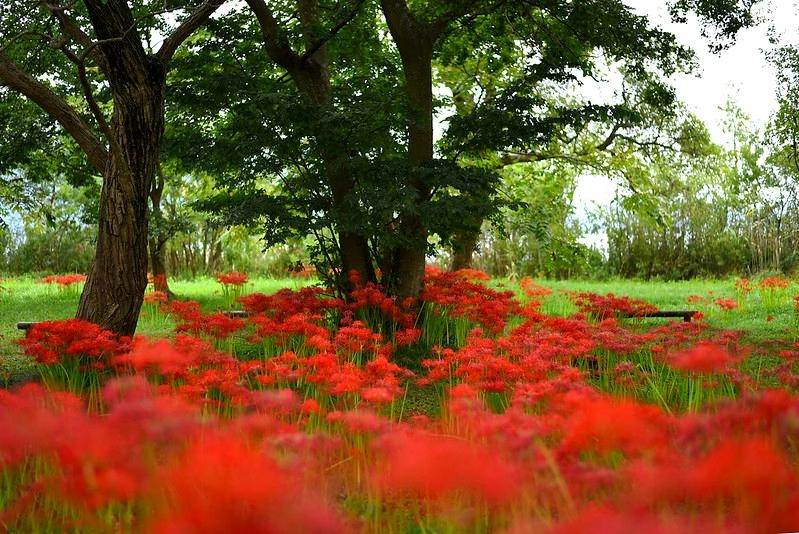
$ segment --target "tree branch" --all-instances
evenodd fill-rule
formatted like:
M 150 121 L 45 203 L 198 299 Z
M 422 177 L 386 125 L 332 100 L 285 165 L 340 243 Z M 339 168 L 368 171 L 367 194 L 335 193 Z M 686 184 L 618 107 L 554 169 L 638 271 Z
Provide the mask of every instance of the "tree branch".
M 332 27 L 324 38 L 319 39 L 306 49 L 300 59 L 301 61 L 305 61 L 310 57 L 318 50 L 328 42 L 352 20 L 353 20 L 366 0 L 356 0 L 355 4 L 349 13 L 348 13 Z
M 107 152 L 105 148 L 82 118 L 78 114 L 66 101 L 36 79 L 21 69 L 4 51 L 0 50 L 0 83 L 22 94 L 35 103 L 56 120 L 71 135 L 86 154 L 92 166 L 100 173 L 104 172 L 106 166 Z
M 227 0 L 206 0 L 168 36 L 156 54 L 159 60 L 164 64 L 168 63 L 174 55 L 178 47 L 195 31 L 207 21 L 210 17 Z
M 58 5 L 46 1 L 41 4 L 51 12 L 58 22 L 63 32 L 84 48 L 83 56 L 88 55 L 99 67 L 105 74 L 107 71 L 107 64 L 103 55 L 96 47 L 91 38 L 72 21 L 65 13 L 68 8 L 64 6 Z
M 285 40 L 281 38 L 281 29 L 269 8 L 263 0 L 245 0 L 255 15 L 260 27 L 263 39 L 265 49 L 272 60 L 291 73 L 301 59 L 291 48 Z

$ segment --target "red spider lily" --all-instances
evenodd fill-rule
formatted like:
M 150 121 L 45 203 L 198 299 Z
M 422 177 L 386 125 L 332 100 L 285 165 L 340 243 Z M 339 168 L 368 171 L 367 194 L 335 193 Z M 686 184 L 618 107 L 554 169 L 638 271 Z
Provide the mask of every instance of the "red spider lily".
M 57 275 L 51 275 L 37 281 L 39 283 L 43 283 L 50 284 L 54 283 L 63 288 L 79 283 L 85 282 L 87 278 L 85 275 L 76 273 L 77 274 Z
M 423 360 L 422 365 L 428 369 L 427 376 L 419 382 L 426 383 L 440 380 L 449 381 L 457 378 L 483 391 L 509 391 L 520 382 L 534 383 L 552 378 L 552 374 L 569 368 L 569 362 L 574 358 L 588 353 L 595 347 L 586 323 L 562 319 L 553 319 L 544 323 L 529 321 L 514 329 L 509 336 L 495 339 L 484 338 L 478 330 L 470 334 L 464 347 L 457 350 L 443 349 L 438 352 L 439 358 Z
M 513 464 L 505 460 L 488 448 L 461 440 L 454 436 L 433 436 L 416 432 L 394 432 L 380 438 L 375 445 L 381 457 L 373 477 L 373 483 L 378 490 L 390 496 L 414 496 L 438 501 L 454 498 L 461 493 L 490 505 L 498 505 L 509 502 L 520 490 L 521 472 Z
M 706 511 L 711 518 L 716 510 L 724 510 L 727 524 L 738 524 L 753 532 L 784 532 L 794 530 L 799 518 L 796 504 L 799 500 L 796 470 L 787 457 L 767 439 L 759 437 L 724 440 L 710 451 L 695 458 L 685 458 L 679 464 L 647 465 L 637 464 L 632 466 L 630 475 L 636 482 L 636 491 L 631 496 L 631 506 L 657 501 L 662 506 L 677 505 L 699 512 Z
M 443 272 L 429 267 L 425 274 L 425 284 L 421 294 L 421 300 L 435 304 L 439 311 L 445 311 L 449 317 L 464 317 L 471 321 L 480 325 L 493 334 L 497 334 L 503 330 L 509 317 L 514 314 L 521 314 L 521 307 L 515 299 L 513 291 L 498 291 L 491 289 L 480 283 L 472 281 L 457 272 Z
M 171 399 L 155 396 L 143 379 L 128 378 L 121 381 L 111 381 L 104 389 L 103 395 L 109 412 L 102 417 L 88 413 L 78 398 L 61 393 L 51 395 L 38 386 L 28 386 L 13 397 L 13 406 L 7 405 L 12 396 L 0 398 L 0 423 L 5 428 L 0 434 L 0 463 L 7 470 L 10 460 L 18 460 L 21 456 L 45 458 L 54 463 L 52 475 L 43 480 L 44 489 L 82 509 L 95 509 L 108 503 L 129 501 L 135 497 L 143 495 L 152 470 L 145 449 L 152 453 L 153 442 L 174 443 L 189 434 L 188 420 L 197 429 L 199 421 L 195 408 L 182 404 L 178 407 Z M 17 458 L 8 455 L 13 450 Z
M 68 358 L 84 359 L 84 363 L 105 366 L 112 356 L 124 350 L 127 346 L 128 340 L 119 338 L 112 332 L 103 329 L 99 326 L 90 322 L 74 318 L 62 321 L 51 321 L 38 323 L 31 328 L 27 336 L 18 342 L 24 347 L 25 354 L 34 356 L 39 363 L 48 364 L 57 364 Z
M 408 346 L 413 344 L 417 342 L 421 336 L 422 330 L 418 328 L 407 328 L 405 329 L 399 330 L 394 333 L 394 343 L 398 346 Z
M 164 311 L 166 311 L 174 316 L 185 324 L 185 326 L 179 326 L 179 331 L 184 330 L 191 329 L 192 325 L 196 325 L 200 322 L 202 315 L 198 301 L 180 301 L 174 300 L 169 302 Z
M 491 276 L 484 272 L 476 269 L 466 268 L 455 271 L 456 274 L 465 278 L 473 280 L 477 280 L 488 281 L 492 279 Z
M 373 331 L 360 321 L 356 321 L 350 326 L 341 327 L 336 334 L 333 340 L 333 346 L 339 354 L 353 357 L 359 354 L 368 354 L 377 353 L 380 349 L 382 345 L 383 339 L 382 335 Z
M 350 393 L 358 393 L 364 384 L 364 378 L 362 369 L 350 362 L 345 362 L 331 372 L 325 385 L 331 395 L 342 395 Z
M 669 431 L 669 419 L 659 408 L 630 401 L 601 397 L 582 402 L 564 425 L 566 433 L 561 446 L 562 452 L 572 454 L 582 454 L 591 450 L 604 454 L 614 451 L 620 451 L 627 455 L 651 454 L 661 448 L 666 441 Z
M 333 423 L 341 424 L 347 431 L 356 434 L 378 434 L 387 430 L 390 426 L 389 421 L 369 410 L 359 409 L 358 410 L 342 411 L 333 411 L 327 414 L 326 421 Z
M 151 284 L 155 292 L 165 292 L 168 288 L 167 274 L 160 274 L 156 275 L 148 274 L 148 283 Z
M 721 298 L 716 298 L 713 302 L 714 304 L 723 310 L 728 311 L 733 310 L 738 308 L 738 303 L 735 299 Z
M 762 291 L 775 291 L 781 289 L 787 289 L 791 283 L 786 279 L 780 276 L 776 276 L 774 277 L 769 277 L 765 278 L 761 281 L 759 286 Z
M 551 534 L 567 534 L 583 532 L 590 532 L 594 534 L 633 534 L 643 532 L 650 534 L 744 534 L 745 530 L 727 525 L 720 525 L 709 519 L 696 519 L 692 520 L 656 510 L 652 511 L 644 509 L 615 509 L 610 506 L 590 505 L 575 517 L 567 520 L 546 531 Z M 522 524 L 511 530 L 512 534 L 520 534 L 541 530 L 537 525 L 526 525 Z
M 240 439 L 219 435 L 194 443 L 159 474 L 160 490 L 151 497 L 156 510 L 143 530 L 156 533 L 197 532 L 236 532 L 259 533 L 286 532 L 314 532 L 337 533 L 352 531 L 351 527 L 319 496 L 315 496 L 300 485 L 296 473 L 282 467 L 262 449 L 250 447 Z
M 736 292 L 745 295 L 751 292 L 753 288 L 750 280 L 742 278 L 735 282 L 735 288 Z
M 737 362 L 737 358 L 733 357 L 727 350 L 720 346 L 709 342 L 700 342 L 694 348 L 682 351 L 672 355 L 668 360 L 668 364 L 673 368 L 691 372 L 708 373 L 724 372 Z
M 588 292 L 577 293 L 571 292 L 567 292 L 581 311 L 594 317 L 601 320 L 623 316 L 633 317 L 645 315 L 647 313 L 657 311 L 656 307 L 644 301 L 625 296 L 617 296 L 610 292 L 604 296 Z
M 340 310 L 345 304 L 339 299 L 328 298 L 324 293 L 324 289 L 317 287 L 305 287 L 297 291 L 282 289 L 271 295 L 266 295 L 262 293 L 256 293 L 240 297 L 237 300 L 243 307 L 247 311 L 254 314 L 262 314 L 279 322 L 289 316 L 302 313 L 319 317 L 329 310 Z
M 301 409 L 302 413 L 309 414 L 313 413 L 317 414 L 321 413 L 322 409 L 318 401 L 314 399 L 307 399 L 302 402 Z
M 57 439 L 65 434 L 59 431 L 64 421 L 83 416 L 85 409 L 81 399 L 75 395 L 59 392 L 51 394 L 38 384 L 27 384 L 15 392 L 0 390 L 0 424 L 3 430 L 0 434 L 0 465 L 5 469 L 9 469 L 30 456 L 42 455 L 52 450 Z
M 228 286 L 239 287 L 245 284 L 248 280 L 248 276 L 244 273 L 235 271 L 232 271 L 228 273 L 220 273 L 216 275 L 217 281 L 224 286 Z
M 326 351 L 332 348 L 329 330 L 317 323 L 323 321 L 321 316 L 301 312 L 288 316 L 283 316 L 279 319 L 271 319 L 263 314 L 251 318 L 250 322 L 255 328 L 253 333 L 248 339 L 253 343 L 265 343 L 268 348 L 266 356 L 276 355 L 283 351 L 290 350 L 306 353 L 314 349 L 320 351 Z
M 202 322 L 202 331 L 206 334 L 217 339 L 226 339 L 235 333 L 240 331 L 244 328 L 245 324 L 244 320 L 235 317 L 231 317 L 221 312 L 203 316 Z
M 149 341 L 143 338 L 137 338 L 134 342 L 132 348 L 129 352 L 117 356 L 112 360 L 115 366 L 123 368 L 128 367 L 137 372 L 144 372 L 151 374 L 180 377 L 184 376 L 193 366 L 199 366 L 198 353 L 180 349 L 181 343 L 174 344 L 166 340 Z
M 373 310 L 379 310 L 381 316 L 404 328 L 412 328 L 416 319 L 416 314 L 412 300 L 407 302 L 397 302 L 395 298 L 386 295 L 382 286 L 369 282 L 368 284 L 356 286 L 350 293 L 350 302 L 347 309 L 353 312 Z
M 529 297 L 534 297 L 547 296 L 552 294 L 554 292 L 552 290 L 539 285 L 535 282 L 529 277 L 524 277 L 519 283 L 520 287 L 523 289 L 525 294 Z
M 144 302 L 153 303 L 164 303 L 168 301 L 167 295 L 162 291 L 153 291 L 144 295 Z
M 705 303 L 706 301 L 707 300 L 703 297 L 698 295 L 691 295 L 687 297 L 687 302 L 692 304 L 695 303 Z

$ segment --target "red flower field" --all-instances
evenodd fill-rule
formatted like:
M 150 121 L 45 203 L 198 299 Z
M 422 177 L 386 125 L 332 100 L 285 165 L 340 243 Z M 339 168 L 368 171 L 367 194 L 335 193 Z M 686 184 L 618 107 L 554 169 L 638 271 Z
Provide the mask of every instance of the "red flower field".
M 785 340 L 768 349 L 780 363 L 754 373 L 751 363 L 766 349 L 742 346 L 740 332 L 714 330 L 699 318 L 685 323 L 635 317 L 654 308 L 649 303 L 610 295 L 569 293 L 576 312 L 560 317 L 543 311 L 553 292 L 529 280 L 505 290 L 475 271 L 448 273 L 429 270 L 421 302 L 396 302 L 374 285 L 360 286 L 346 302 L 329 296 L 319 287 L 237 297 L 246 317 L 202 311 L 198 303 L 149 299 L 178 325 L 169 339 L 117 339 L 93 325 L 74 320 L 38 324 L 22 342 L 25 352 L 40 362 L 42 382 L 0 392 L 0 529 L 11 532 L 688 532 L 777 532 L 799 530 L 799 398 L 799 345 Z

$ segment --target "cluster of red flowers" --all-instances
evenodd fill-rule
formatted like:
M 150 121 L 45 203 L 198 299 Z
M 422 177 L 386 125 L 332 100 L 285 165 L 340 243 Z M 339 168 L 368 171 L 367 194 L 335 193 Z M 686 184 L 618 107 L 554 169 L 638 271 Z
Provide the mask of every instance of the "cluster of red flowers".
M 435 310 L 451 318 L 462 317 L 480 325 L 492 333 L 499 333 L 504 329 L 510 317 L 521 313 L 521 308 L 512 291 L 497 291 L 478 281 L 473 270 L 445 272 L 428 266 L 425 276 L 425 284 L 421 296 L 421 300 L 435 305 Z
M 216 278 L 218 282 L 224 286 L 228 286 L 237 287 L 244 285 L 248 280 L 247 274 L 240 272 L 232 271 L 228 273 L 221 273 L 217 274 Z
M 790 285 L 790 281 L 780 276 L 773 277 L 769 277 L 765 278 L 760 282 L 759 287 L 761 291 L 772 291 L 784 289 L 788 289 Z
M 734 285 L 736 293 L 742 296 L 746 296 L 751 292 L 753 288 L 750 280 L 743 278 L 736 281 L 735 285 Z
M 154 291 L 144 294 L 144 302 L 151 303 L 164 303 L 168 301 L 167 295 L 162 291 Z
M 38 322 L 20 342 L 24 349 L 25 354 L 32 356 L 41 364 L 63 364 L 66 359 L 82 359 L 87 367 L 102 368 L 107 367 L 109 358 L 127 347 L 127 340 L 120 340 L 111 333 L 90 322 L 77 319 L 70 319 L 62 321 Z
M 50 275 L 37 281 L 38 283 L 49 284 L 56 284 L 60 287 L 67 287 L 76 284 L 85 282 L 87 278 L 85 275 L 77 273 L 76 274 L 56 275 Z
M 724 298 L 717 298 L 712 302 L 721 309 L 725 311 L 728 311 L 736 309 L 739 307 L 738 301 L 734 299 Z
M 416 324 L 410 303 L 395 301 L 374 285 L 359 286 L 347 302 L 328 297 L 318 287 L 239 297 L 247 317 L 203 312 L 196 301 L 164 304 L 179 324 L 173 340 L 120 340 L 96 327 L 76 320 L 37 325 L 23 342 L 26 352 L 47 366 L 58 366 L 73 358 L 103 367 L 98 411 L 87 410 L 83 398 L 31 384 L 13 392 L 0 390 L 1 525 L 13 531 L 120 530 L 220 532 L 378 532 L 416 529 L 507 532 L 596 530 L 673 532 L 788 531 L 799 525 L 799 470 L 796 465 L 795 422 L 799 416 L 798 343 L 780 351 L 783 390 L 761 390 L 757 381 L 740 376 L 739 333 L 716 332 L 703 322 L 631 325 L 615 317 L 647 310 L 646 303 L 622 297 L 576 294 L 574 298 L 601 322 L 587 321 L 582 314 L 558 318 L 519 304 L 512 294 L 488 288 L 471 272 L 453 274 L 429 271 L 423 299 L 432 309 L 470 323 L 470 332 L 462 344 L 434 347 L 415 374 L 393 360 L 397 347 L 418 344 L 426 324 Z M 734 384 L 739 398 L 714 396 L 715 402 L 694 411 L 662 402 L 678 385 L 652 390 L 656 365 L 674 376 L 686 372 L 705 394 L 720 391 L 710 379 Z M 218 350 L 217 341 L 235 339 L 236 353 Z M 543 288 L 528 284 L 525 289 L 543 295 Z M 417 402 L 432 397 L 432 409 Z
M 639 299 L 635 299 L 625 296 L 618 296 L 611 293 L 604 295 L 586 292 L 570 292 L 569 294 L 575 303 L 582 312 L 599 320 L 623 317 L 640 317 L 657 310 L 657 307 Z

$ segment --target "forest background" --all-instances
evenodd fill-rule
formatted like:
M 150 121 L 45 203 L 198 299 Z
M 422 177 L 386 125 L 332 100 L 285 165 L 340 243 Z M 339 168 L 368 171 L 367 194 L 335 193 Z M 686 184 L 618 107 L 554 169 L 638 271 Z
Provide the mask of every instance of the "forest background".
M 776 111 L 765 125 L 755 125 L 732 99 L 724 106 L 722 127 L 729 142 L 720 145 L 696 112 L 681 102 L 670 80 L 698 69 L 695 55 L 644 14 L 619 2 L 520 4 L 510 9 L 501 2 L 484 2 L 468 8 L 448 2 L 421 7 L 407 2 L 253 2 L 237 5 L 206 1 L 193 7 L 209 20 L 180 46 L 163 37 L 194 4 L 157 10 L 146 2 L 134 6 L 135 22 L 153 51 L 160 37 L 174 55 L 167 78 L 164 140 L 149 196 L 150 270 L 184 278 L 233 270 L 272 276 L 313 264 L 324 277 L 351 262 L 368 275 L 375 266 L 400 297 L 417 291 L 402 270 L 417 269 L 419 258 L 454 268 L 475 267 L 502 277 L 628 277 L 666 280 L 795 271 L 799 265 L 797 123 L 799 63 L 795 46 L 774 25 L 781 2 L 746 2 L 747 14 L 736 19 L 735 1 L 721 11 L 710 9 L 725 2 L 674 2 L 672 14 L 679 22 L 692 21 L 709 40 L 697 45 L 723 50 L 740 27 L 769 27 L 770 47 L 766 56 L 776 73 Z M 102 180 L 73 139 L 58 128 L 54 119 L 11 90 L 10 60 L 26 65 L 101 132 L 117 97 L 100 75 L 107 65 L 93 53 L 104 46 L 82 42 L 63 9 L 45 8 L 35 17 L 20 4 L 3 9 L 4 86 L 0 90 L 0 163 L 3 224 L 0 228 L 0 271 L 10 273 L 89 272 L 95 256 Z M 438 132 L 433 154 L 423 154 L 416 98 L 411 90 L 412 70 L 392 9 L 398 9 L 429 34 L 430 106 Z M 613 201 L 583 217 L 574 202 L 576 187 L 590 175 L 613 183 Z M 354 188 L 346 195 L 337 195 L 332 170 L 343 156 Z M 309 64 L 329 67 L 318 85 L 305 81 Z M 365 249 L 366 261 L 345 252 L 350 242 Z M 83 23 L 97 14 L 75 10 L 76 21 Z M 65 65 L 77 68 L 77 75 L 53 74 Z M 46 48 L 28 47 L 49 35 Z

